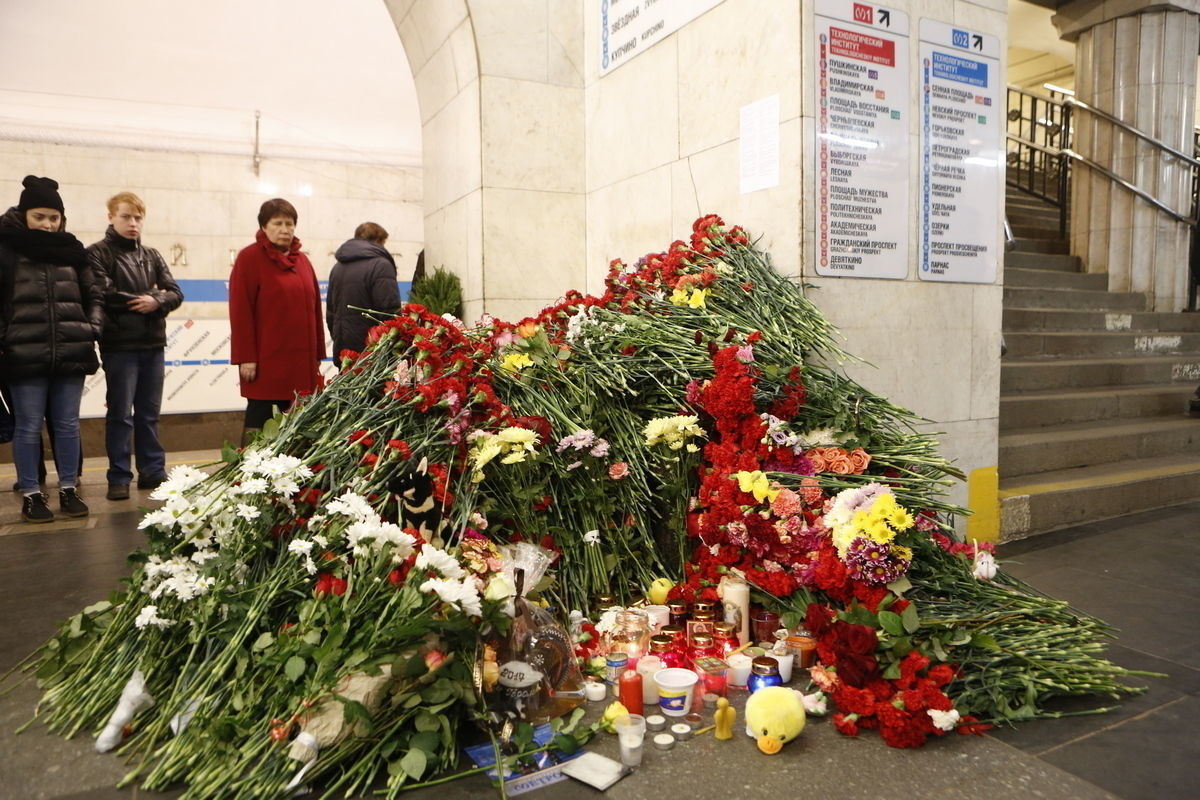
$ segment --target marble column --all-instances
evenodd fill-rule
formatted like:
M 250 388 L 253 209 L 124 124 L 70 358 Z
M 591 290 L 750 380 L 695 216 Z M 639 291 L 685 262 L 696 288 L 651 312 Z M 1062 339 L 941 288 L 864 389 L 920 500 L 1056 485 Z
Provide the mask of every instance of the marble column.
M 1200 49 L 1200 0 L 1149 3 L 1130 0 L 1075 0 L 1060 6 L 1053 20 L 1062 38 L 1076 41 L 1076 93 L 1079 100 L 1108 113 L 1179 151 L 1191 154 L 1195 107 L 1197 54 Z M 1190 229 L 1097 172 L 1078 164 L 1073 166 L 1071 208 L 1071 252 L 1081 257 L 1088 272 L 1107 272 L 1110 291 L 1145 293 L 1153 311 L 1180 311 L 1186 303 Z M 1081 155 L 1104 166 L 1186 216 L 1191 212 L 1191 180 L 1189 167 L 1150 144 L 1085 111 L 1075 109 L 1073 149 Z

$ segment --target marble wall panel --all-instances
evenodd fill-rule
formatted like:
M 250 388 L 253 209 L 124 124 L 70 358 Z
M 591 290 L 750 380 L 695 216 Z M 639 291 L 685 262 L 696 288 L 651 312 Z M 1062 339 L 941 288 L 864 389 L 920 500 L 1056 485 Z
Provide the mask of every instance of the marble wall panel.
M 586 290 L 592 293 L 601 291 L 609 262 L 617 257 L 631 264 L 646 253 L 663 251 L 675 238 L 685 238 L 690 229 L 690 220 L 685 227 L 673 223 L 672 166 L 665 166 L 609 185 L 587 194 Z
M 584 4 L 577 2 L 552 2 L 547 3 L 547 81 L 553 84 L 583 88 L 584 80 Z
M 800 73 L 800 49 L 796 46 L 801 34 L 800 3 L 780 4 L 771 0 L 727 0 L 677 32 L 679 68 L 679 126 L 681 155 L 688 155 L 739 138 L 740 107 L 776 93 L 780 98 L 780 121 L 789 120 L 799 115 L 800 98 L 796 78 Z M 633 68 L 635 62 L 621 69 Z
M 486 307 L 490 312 L 492 300 L 519 300 L 528 298 L 553 299 L 584 282 L 585 237 L 583 195 L 537 191 L 484 188 L 482 197 L 483 233 L 484 294 Z
M 800 274 L 800 208 L 802 188 L 800 181 L 801 122 L 798 117 L 780 124 L 780 186 L 745 194 L 740 193 L 740 164 L 739 141 L 734 141 L 699 152 L 678 163 L 687 167 L 673 171 L 674 238 L 679 238 L 690 231 L 691 222 L 700 214 L 718 213 L 731 225 L 740 224 L 755 235 L 763 235 L 763 244 L 772 254 L 780 271 L 788 275 Z
M 588 87 L 586 92 L 587 158 L 586 186 L 592 191 L 672 162 L 679 157 L 678 88 L 675 37 L 671 37 Z
M 407 18 L 413 19 L 426 55 L 432 55 L 448 39 L 450 35 L 468 15 L 467 4 L 462 0 L 416 0 Z
M 481 158 L 479 82 L 468 85 L 423 127 L 423 150 L 426 160 L 424 174 L 425 208 L 429 211 L 441 208 L 481 186 Z
M 414 76 L 417 91 L 422 124 L 426 123 L 459 93 L 453 48 L 447 44 L 437 49 Z
M 490 188 L 510 188 L 565 192 L 582 192 L 584 188 L 584 114 L 581 89 L 542 83 L 485 76 L 482 80 L 482 120 L 483 186 Z
M 480 73 L 484 75 L 532 81 L 547 81 L 548 35 L 547 0 L 470 0 L 471 20 L 476 35 L 479 57 Z
M 975 333 L 972 294 L 976 287 L 960 284 L 941 284 L 860 279 L 821 279 L 809 297 L 844 334 L 846 351 L 870 364 L 849 365 L 847 371 L 867 388 L 933 421 L 955 421 L 972 419 L 972 337 Z
M 971 287 L 972 319 L 971 351 L 970 356 L 971 380 L 970 417 L 974 419 L 998 418 L 999 410 L 1001 351 L 1001 326 L 1003 289 L 1001 284 Z
M 461 90 L 478 78 L 479 72 L 478 58 L 473 27 L 470 20 L 466 20 L 455 29 L 448 41 L 448 46 L 452 53 L 456 79 L 457 88 Z

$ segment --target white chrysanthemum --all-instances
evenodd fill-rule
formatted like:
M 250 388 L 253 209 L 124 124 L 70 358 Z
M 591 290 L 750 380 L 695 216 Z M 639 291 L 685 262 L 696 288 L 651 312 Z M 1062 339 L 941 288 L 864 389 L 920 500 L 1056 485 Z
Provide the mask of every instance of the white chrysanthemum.
M 173 468 L 165 481 L 152 491 L 150 498 L 154 500 L 165 500 L 182 495 L 203 481 L 208 477 L 206 473 L 194 467 L 187 465 L 182 465 Z
M 466 577 L 460 585 L 459 606 L 467 615 L 478 617 L 482 615 L 482 611 L 481 598 L 474 580 L 472 577 Z
M 960 715 L 958 711 L 954 709 L 947 711 L 942 711 L 934 709 L 927 709 L 926 713 L 931 717 L 934 727 L 943 731 L 949 731 L 955 728 L 960 719 Z
M 253 520 L 257 518 L 261 515 L 261 511 L 257 507 L 246 504 L 239 503 L 236 507 L 237 509 L 236 513 L 238 517 L 247 520 Z
M 419 570 L 432 569 L 438 572 L 447 578 L 456 580 L 462 577 L 465 573 L 454 556 L 429 544 L 424 544 L 414 563 L 414 567 Z
M 297 539 L 290 541 L 287 548 L 290 553 L 307 556 L 311 553 L 314 544 L 311 540 Z
M 267 492 L 270 487 L 268 482 L 265 478 L 257 477 L 243 479 L 239 485 L 231 487 L 231 491 L 236 494 L 263 494 Z
M 157 556 L 151 556 L 143 567 L 144 577 L 141 589 L 154 600 L 164 595 L 173 596 L 185 602 L 208 593 L 215 584 L 215 579 L 201 574 L 197 564 L 186 558 L 180 557 L 164 560 Z
M 379 519 L 377 515 L 366 498 L 351 491 L 346 491 L 342 495 L 327 503 L 325 507 L 326 512 L 330 514 L 340 514 L 359 521 L 366 521 Z
M 154 605 L 148 605 L 143 607 L 135 619 L 134 623 L 136 628 L 141 629 L 150 626 L 165 628 L 173 625 L 175 621 L 162 617 L 158 613 L 158 608 Z
M 197 565 L 202 565 L 208 561 L 218 557 L 218 553 L 214 550 L 208 549 L 198 549 L 191 555 L 190 560 Z

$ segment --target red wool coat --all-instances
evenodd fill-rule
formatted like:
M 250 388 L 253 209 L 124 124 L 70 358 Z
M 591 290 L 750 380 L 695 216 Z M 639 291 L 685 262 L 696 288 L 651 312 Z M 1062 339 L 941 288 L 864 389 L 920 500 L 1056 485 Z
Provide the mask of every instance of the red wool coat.
M 241 394 L 248 399 L 290 401 L 297 392 L 314 391 L 319 385 L 319 361 L 325 357 L 324 332 L 319 290 L 312 264 L 300 250 L 300 240 L 294 239 L 287 254 L 273 247 L 260 229 L 254 243 L 239 252 L 230 276 L 229 293 L 229 315 L 231 327 L 231 360 L 233 364 L 257 363 L 257 378 L 251 382 L 241 381 Z

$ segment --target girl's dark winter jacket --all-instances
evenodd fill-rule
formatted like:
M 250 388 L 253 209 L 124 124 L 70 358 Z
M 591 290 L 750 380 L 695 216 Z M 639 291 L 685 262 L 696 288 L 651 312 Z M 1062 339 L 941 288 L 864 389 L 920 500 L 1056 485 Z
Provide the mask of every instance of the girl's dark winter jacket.
M 99 366 L 96 347 L 104 322 L 102 293 L 85 261 L 82 257 L 77 265 L 42 263 L 0 241 L 0 373 L 6 379 L 14 379 L 95 373 Z M 26 227 L 20 212 L 13 207 L 0 220 L 0 230 L 22 230 Z

